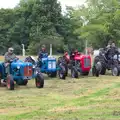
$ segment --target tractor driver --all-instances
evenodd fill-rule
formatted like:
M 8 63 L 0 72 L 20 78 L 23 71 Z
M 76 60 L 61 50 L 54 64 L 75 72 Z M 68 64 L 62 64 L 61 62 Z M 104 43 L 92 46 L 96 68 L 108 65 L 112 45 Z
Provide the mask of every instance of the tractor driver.
M 46 46 L 44 45 L 42 45 L 42 47 L 38 55 L 38 60 L 41 61 L 41 59 L 45 56 L 43 55 L 48 55 L 47 51 L 46 50 Z
M 107 57 L 109 61 L 111 61 L 114 55 L 117 54 L 118 54 L 118 50 L 114 42 L 112 42 L 110 48 L 108 48 L 107 53 Z
M 13 48 L 9 48 L 8 50 L 9 51 L 5 53 L 4 61 L 5 63 L 5 67 L 6 73 L 9 73 L 9 68 L 10 70 L 9 66 L 12 61 L 16 58 L 16 55 L 14 53 L 14 49 Z
M 70 57 L 73 61 L 75 55 L 78 55 L 79 54 L 78 49 L 72 49 L 70 56 Z

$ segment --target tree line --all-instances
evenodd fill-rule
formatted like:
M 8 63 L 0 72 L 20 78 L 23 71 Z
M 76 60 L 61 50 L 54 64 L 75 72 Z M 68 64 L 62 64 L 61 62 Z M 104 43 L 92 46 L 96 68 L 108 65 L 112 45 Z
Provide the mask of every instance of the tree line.
M 37 54 L 42 44 L 45 44 L 49 49 L 49 44 L 53 44 L 54 53 L 55 52 L 64 52 L 64 50 L 70 50 L 74 48 L 78 48 L 79 51 L 83 51 L 85 47 L 85 42 L 87 39 L 89 48 L 91 46 L 96 49 L 96 48 L 103 47 L 106 45 L 109 40 L 114 40 L 119 47 L 120 41 L 120 0 L 87 0 L 84 5 L 79 6 L 74 8 L 69 6 L 64 14 L 62 14 L 62 10 L 61 5 L 57 0 L 21 0 L 20 2 L 15 8 L 11 9 L 0 9 L 0 54 L 4 54 L 7 50 L 8 47 L 14 47 L 16 55 L 17 54 L 21 54 L 22 52 L 22 44 L 25 44 L 25 48 L 28 54 Z

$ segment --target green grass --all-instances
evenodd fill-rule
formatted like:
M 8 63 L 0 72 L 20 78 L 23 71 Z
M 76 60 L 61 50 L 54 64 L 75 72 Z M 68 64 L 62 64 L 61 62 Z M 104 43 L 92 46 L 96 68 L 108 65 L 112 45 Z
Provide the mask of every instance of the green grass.
M 71 79 L 69 75 L 66 80 L 61 80 L 57 78 L 52 79 L 45 76 L 45 87 L 42 89 L 37 89 L 35 86 L 35 81 L 33 80 L 29 81 L 28 85 L 26 86 L 15 86 L 15 90 L 13 91 L 9 91 L 5 88 L 0 88 L 0 120 L 120 120 L 120 77 L 115 77 L 108 75 L 104 76 L 100 76 L 99 78 L 88 76 L 90 77 L 81 77 L 80 75 L 79 79 Z M 3 57 L 0 57 L 0 60 L 3 60 Z
M 14 91 L 9 91 L 5 88 L 0 88 L 0 120 L 120 120 L 120 78 L 118 77 L 106 76 L 100 76 L 99 78 L 93 77 L 89 76 L 91 77 L 81 77 L 78 79 L 72 79 L 69 77 L 65 80 L 60 80 L 57 78 L 51 79 L 47 77 L 45 77 L 45 87 L 42 89 L 38 89 L 35 87 L 34 80 L 29 81 L 28 85 L 26 86 L 16 86 Z

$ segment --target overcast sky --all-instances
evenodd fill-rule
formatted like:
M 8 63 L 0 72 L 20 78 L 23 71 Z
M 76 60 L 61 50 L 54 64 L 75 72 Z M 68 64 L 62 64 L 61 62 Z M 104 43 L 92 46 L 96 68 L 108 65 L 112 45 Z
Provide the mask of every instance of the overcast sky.
M 0 8 L 12 8 L 16 6 L 19 2 L 21 0 L 0 0 Z M 69 6 L 74 6 L 72 7 L 83 4 L 85 0 L 58 0 L 61 2 L 63 9 L 64 9 L 66 5 Z

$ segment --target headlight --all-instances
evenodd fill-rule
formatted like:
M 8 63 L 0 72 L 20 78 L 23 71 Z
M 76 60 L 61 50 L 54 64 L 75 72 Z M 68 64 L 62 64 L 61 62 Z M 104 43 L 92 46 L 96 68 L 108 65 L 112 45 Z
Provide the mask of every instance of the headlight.
M 17 69 L 20 69 L 20 66 L 17 66 Z
M 35 65 L 33 65 L 33 68 L 35 68 Z
M 119 63 L 120 62 L 120 58 L 118 58 Z

